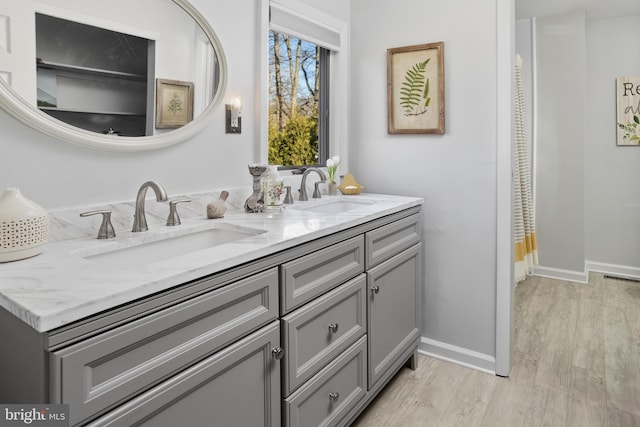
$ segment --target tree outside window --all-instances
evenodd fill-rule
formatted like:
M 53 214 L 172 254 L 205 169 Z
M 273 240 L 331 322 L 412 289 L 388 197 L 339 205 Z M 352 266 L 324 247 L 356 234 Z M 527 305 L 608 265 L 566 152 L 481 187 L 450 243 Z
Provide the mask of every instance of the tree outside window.
M 284 34 L 271 31 L 269 35 L 269 113 L 268 156 L 269 164 L 288 166 L 316 165 L 325 159 L 319 159 L 319 126 L 321 71 L 321 48 L 315 44 Z

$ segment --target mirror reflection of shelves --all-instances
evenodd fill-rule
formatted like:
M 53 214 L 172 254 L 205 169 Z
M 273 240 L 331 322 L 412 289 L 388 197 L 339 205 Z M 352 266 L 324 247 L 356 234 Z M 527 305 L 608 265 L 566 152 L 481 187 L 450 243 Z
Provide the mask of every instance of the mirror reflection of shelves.
M 38 108 L 45 113 L 71 125 L 95 132 L 129 136 L 143 136 L 153 134 L 153 86 L 154 41 L 42 14 L 36 14 L 36 34 L 37 56 L 36 61 L 38 88 Z M 63 51 L 56 46 L 62 41 L 67 48 Z M 65 52 L 73 52 L 72 57 Z
M 37 68 L 56 70 L 80 73 L 84 75 L 93 75 L 97 76 L 119 78 L 134 81 L 139 81 L 146 82 L 147 76 L 143 74 L 140 74 L 102 69 L 94 68 L 50 62 L 46 62 L 41 58 L 37 58 Z

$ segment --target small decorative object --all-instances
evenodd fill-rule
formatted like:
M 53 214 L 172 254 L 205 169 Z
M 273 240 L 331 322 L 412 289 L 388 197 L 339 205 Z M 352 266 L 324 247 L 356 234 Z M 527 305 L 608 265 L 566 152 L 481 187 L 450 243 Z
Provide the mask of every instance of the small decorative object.
M 340 163 L 340 156 L 334 156 L 328 160 L 327 158 L 326 164 L 329 176 L 328 193 L 330 195 L 337 195 L 337 185 L 335 181 L 335 174 Z
M 193 117 L 193 112 L 194 94 L 193 83 L 189 82 L 163 79 L 156 79 L 156 128 L 178 128 L 192 121 Z
M 228 197 L 229 193 L 226 191 L 222 191 L 218 200 L 211 202 L 207 205 L 207 218 L 209 219 L 220 218 L 224 217 L 226 210 L 225 202 Z
M 616 82 L 617 90 L 617 146 L 640 146 L 640 77 L 619 77 Z
M 253 178 L 253 194 L 246 200 L 245 205 L 245 211 L 254 213 L 263 211 L 263 207 L 261 178 L 264 173 L 267 169 L 267 165 L 260 165 L 255 164 L 251 165 L 248 165 L 249 171 Z
M 360 194 L 364 187 L 359 184 L 355 179 L 352 174 L 347 173 L 344 177 L 339 187 L 340 191 L 345 195 L 353 195 Z
M 444 83 L 444 42 L 434 43 L 387 49 L 387 88 L 388 134 L 443 134 L 445 130 Z
M 265 175 L 267 176 L 262 180 L 263 202 L 266 209 L 281 209 L 283 202 L 282 198 L 284 187 L 284 182 L 279 177 L 277 166 L 269 166 L 268 172 Z
M 26 198 L 15 188 L 7 188 L 0 198 L 0 262 L 14 261 L 35 256 L 41 253 L 48 240 L 49 219 L 48 214 L 42 207 Z

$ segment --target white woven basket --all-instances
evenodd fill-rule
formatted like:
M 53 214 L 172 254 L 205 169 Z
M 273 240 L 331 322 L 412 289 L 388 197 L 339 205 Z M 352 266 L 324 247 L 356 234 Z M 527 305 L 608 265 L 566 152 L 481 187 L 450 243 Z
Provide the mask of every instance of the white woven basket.
M 5 262 L 18 260 L 31 257 L 39 254 L 44 250 L 44 246 L 48 241 L 49 218 L 46 210 L 23 196 L 18 189 L 8 187 L 0 197 L 0 262 Z

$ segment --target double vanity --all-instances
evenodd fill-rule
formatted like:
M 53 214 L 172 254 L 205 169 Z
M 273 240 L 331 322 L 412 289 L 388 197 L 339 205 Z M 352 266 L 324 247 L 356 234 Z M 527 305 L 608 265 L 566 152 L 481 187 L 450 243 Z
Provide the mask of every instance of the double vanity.
M 100 240 L 87 236 L 50 243 L 42 255 L 0 266 L 0 340 L 4 345 L 0 357 L 0 402 L 69 404 L 71 425 L 116 426 L 147 425 L 286 426 L 349 425 L 405 363 L 415 368 L 417 347 L 420 339 L 421 267 L 420 198 L 367 194 L 356 196 L 339 196 L 288 205 L 286 209 L 252 213 L 229 209 L 224 218 L 208 220 L 202 215 L 184 219 L 182 225 L 171 227 L 151 221 L 147 232 L 117 231 L 116 238 Z

